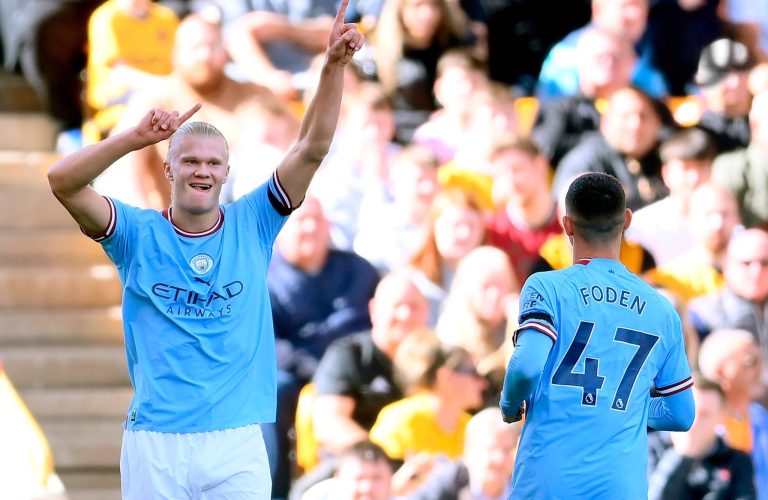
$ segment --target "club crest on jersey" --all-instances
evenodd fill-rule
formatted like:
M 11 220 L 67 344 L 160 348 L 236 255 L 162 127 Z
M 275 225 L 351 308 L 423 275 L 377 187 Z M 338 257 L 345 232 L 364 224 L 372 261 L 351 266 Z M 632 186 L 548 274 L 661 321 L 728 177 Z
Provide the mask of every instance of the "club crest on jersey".
M 204 275 L 212 269 L 213 265 L 213 259 L 209 255 L 205 254 L 199 254 L 190 259 L 190 264 L 192 268 L 196 273 L 200 275 Z

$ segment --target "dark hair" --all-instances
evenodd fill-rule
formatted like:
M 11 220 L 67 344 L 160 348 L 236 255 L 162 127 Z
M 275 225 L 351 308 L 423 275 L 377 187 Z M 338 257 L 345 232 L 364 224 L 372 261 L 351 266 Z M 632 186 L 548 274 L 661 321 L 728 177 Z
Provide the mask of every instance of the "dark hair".
M 666 163 L 673 160 L 692 161 L 706 161 L 713 160 L 717 152 L 716 146 L 711 136 L 701 128 L 691 127 L 676 132 L 662 143 L 659 151 L 662 162 Z
M 486 64 L 480 59 L 469 49 L 462 47 L 447 50 L 442 54 L 438 60 L 436 73 L 438 77 L 443 75 L 447 70 L 454 67 L 464 69 L 468 71 L 472 71 L 487 72 Z
M 425 389 L 430 390 L 435 387 L 438 377 L 438 371 L 442 366 L 452 370 L 467 363 L 471 362 L 471 354 L 463 347 L 447 345 L 440 341 L 434 331 L 427 329 L 419 329 L 408 334 L 397 349 L 394 359 L 394 376 L 396 381 L 406 395 L 410 395 L 419 390 Z
M 530 138 L 520 136 L 518 135 L 510 134 L 501 137 L 493 142 L 489 156 L 489 158 L 493 160 L 498 156 L 508 151 L 519 151 L 527 154 L 531 159 L 541 155 L 540 149 L 537 146 Z
M 586 242 L 600 243 L 607 242 L 620 234 L 623 229 L 626 205 L 624 188 L 616 178 L 604 173 L 586 173 L 579 176 L 570 184 L 565 199 L 566 213 L 573 221 L 575 230 Z
M 715 392 L 718 396 L 722 403 L 725 401 L 725 394 L 720 384 L 719 383 L 704 376 L 698 372 L 694 372 L 692 375 L 694 386 L 698 391 L 706 391 Z
M 339 458 L 337 468 L 342 466 L 345 462 L 353 460 L 366 463 L 386 462 L 393 470 L 391 459 L 380 446 L 370 440 L 366 439 L 357 442 L 344 449 Z

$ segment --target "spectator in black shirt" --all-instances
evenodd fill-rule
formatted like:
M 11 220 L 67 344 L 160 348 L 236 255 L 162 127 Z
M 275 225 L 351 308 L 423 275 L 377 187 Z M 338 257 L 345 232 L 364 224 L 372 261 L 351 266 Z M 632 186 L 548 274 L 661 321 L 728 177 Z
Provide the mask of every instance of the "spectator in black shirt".
M 661 499 L 680 500 L 697 499 L 718 500 L 733 499 L 744 500 L 756 498 L 752 463 L 749 455 L 728 446 L 718 434 L 718 428 L 723 422 L 725 403 L 723 391 L 717 383 L 698 377 L 692 387 L 696 408 L 695 421 L 687 433 L 654 433 L 649 436 L 650 447 L 649 474 L 649 500 Z

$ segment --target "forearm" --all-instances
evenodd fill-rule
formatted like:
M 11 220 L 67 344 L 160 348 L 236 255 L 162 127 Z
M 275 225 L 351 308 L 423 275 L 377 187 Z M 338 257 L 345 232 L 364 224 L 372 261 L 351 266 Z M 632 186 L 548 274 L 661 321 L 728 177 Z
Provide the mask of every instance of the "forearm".
M 316 436 L 321 445 L 322 449 L 332 454 L 338 454 L 342 452 L 354 443 L 364 440 L 368 437 L 368 432 L 360 426 L 350 417 L 338 416 L 326 419 L 322 426 L 316 426 Z
M 518 334 L 518 342 L 508 364 L 501 395 L 500 406 L 504 415 L 511 416 L 515 415 L 523 401 L 528 398 L 537 386 L 543 372 L 552 344 L 551 339 L 536 331 L 523 331 Z
M 79 192 L 92 182 L 112 164 L 126 154 L 143 147 L 132 128 L 95 144 L 87 146 L 63 158 L 48 171 L 48 178 L 52 191 L 59 197 L 65 197 Z
M 669 396 L 656 397 L 651 399 L 648 414 L 648 426 L 654 429 L 679 432 L 687 431 L 692 424 L 695 412 L 695 408 L 691 389 L 687 389 L 679 393 Z
M 247 36 L 233 36 L 228 45 L 228 50 L 233 60 L 242 70 L 249 79 L 253 81 L 260 81 L 263 77 L 262 72 L 273 72 L 278 71 L 269 58 L 260 44 L 251 37 Z
M 299 133 L 299 140 L 305 142 L 320 162 L 328 151 L 336 129 L 342 101 L 344 74 L 344 65 L 326 61 L 323 65 L 315 94 L 306 111 Z
M 332 26 L 333 18 L 329 16 L 323 16 L 323 17 L 304 20 L 294 26 L 294 29 L 289 31 L 288 35 L 291 42 L 310 51 L 320 53 L 326 46 L 329 32 Z

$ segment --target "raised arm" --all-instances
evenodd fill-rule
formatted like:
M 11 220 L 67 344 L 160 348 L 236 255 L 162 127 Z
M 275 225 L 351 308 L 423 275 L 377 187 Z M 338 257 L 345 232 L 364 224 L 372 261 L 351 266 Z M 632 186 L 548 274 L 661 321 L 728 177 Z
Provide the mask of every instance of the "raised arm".
M 353 23 L 344 23 L 344 17 L 349 0 L 343 0 L 335 19 L 330 33 L 328 46 L 317 89 L 303 119 L 298 139 L 278 168 L 278 176 L 294 207 L 302 201 L 312 178 L 328 151 L 334 135 L 339 115 L 343 90 L 344 67 L 351 61 L 354 53 L 362 47 L 365 38 L 357 31 L 357 25 Z
M 100 142 L 81 149 L 61 159 L 47 173 L 52 192 L 87 234 L 96 234 L 102 232 L 109 224 L 110 214 L 108 203 L 89 185 L 112 164 L 126 154 L 169 138 L 177 128 L 201 108 L 199 103 L 181 115 L 175 111 L 171 112 L 160 109 L 151 109 L 141 120 L 138 125 Z

